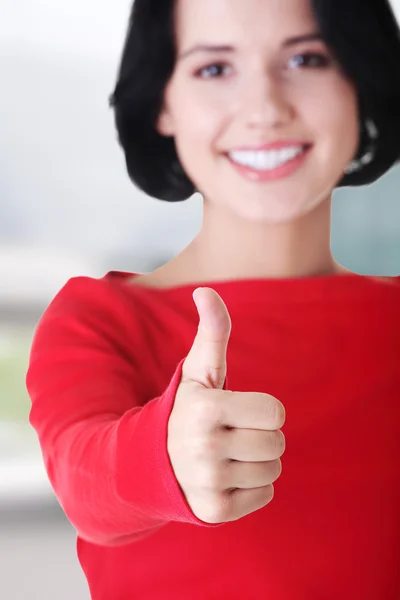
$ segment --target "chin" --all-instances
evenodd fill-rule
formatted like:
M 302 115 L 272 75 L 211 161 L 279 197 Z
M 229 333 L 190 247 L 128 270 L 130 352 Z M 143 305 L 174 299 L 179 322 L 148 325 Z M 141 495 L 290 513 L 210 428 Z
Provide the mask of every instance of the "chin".
M 321 202 L 312 203 L 308 200 L 297 198 L 295 203 L 287 197 L 267 196 L 252 202 L 247 194 L 248 200 L 245 205 L 237 203 L 234 207 L 230 201 L 231 210 L 241 218 L 254 222 L 269 224 L 285 224 L 302 218 L 313 211 Z

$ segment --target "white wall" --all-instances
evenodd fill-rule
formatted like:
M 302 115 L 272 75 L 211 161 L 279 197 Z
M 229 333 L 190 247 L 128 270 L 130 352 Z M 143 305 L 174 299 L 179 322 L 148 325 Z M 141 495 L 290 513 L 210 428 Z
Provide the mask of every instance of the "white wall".
M 0 193 L 3 202 L 0 211 L 0 242 L 36 244 L 52 249 L 71 249 L 99 260 L 129 252 L 132 258 L 130 267 L 145 270 L 155 261 L 165 260 L 187 244 L 196 233 L 201 221 L 201 199 L 198 194 L 188 202 L 171 205 L 147 197 L 133 186 L 127 176 L 122 152 L 117 144 L 112 112 L 108 105 L 108 98 L 114 85 L 131 3 L 126 0 L 1 0 L 0 17 L 0 67 L 2 92 L 0 98 Z

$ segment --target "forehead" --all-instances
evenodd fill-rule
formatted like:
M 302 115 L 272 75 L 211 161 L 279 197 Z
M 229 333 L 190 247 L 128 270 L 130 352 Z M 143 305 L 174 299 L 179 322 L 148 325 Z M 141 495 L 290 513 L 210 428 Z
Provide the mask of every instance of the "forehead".
M 241 44 L 272 44 L 279 43 L 285 38 L 305 34 L 317 32 L 318 28 L 312 11 L 311 0 L 176 0 L 176 34 L 178 46 L 182 48 L 189 43 L 218 42 Z

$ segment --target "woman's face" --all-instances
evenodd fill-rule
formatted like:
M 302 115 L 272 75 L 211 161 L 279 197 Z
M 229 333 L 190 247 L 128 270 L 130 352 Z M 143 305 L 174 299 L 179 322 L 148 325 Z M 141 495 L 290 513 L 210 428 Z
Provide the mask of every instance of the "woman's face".
M 164 108 L 157 125 L 160 133 L 174 136 L 178 156 L 189 177 L 208 203 L 228 209 L 247 219 L 274 223 L 288 221 L 304 215 L 328 198 L 343 175 L 344 168 L 354 157 L 358 148 L 359 130 L 357 95 L 353 84 L 344 76 L 325 44 L 318 36 L 318 28 L 308 0 L 176 0 L 176 29 L 177 59 L 174 71 L 166 90 Z M 227 154 L 244 147 L 252 150 L 231 157 Z M 246 162 L 248 167 L 239 167 L 234 161 Z

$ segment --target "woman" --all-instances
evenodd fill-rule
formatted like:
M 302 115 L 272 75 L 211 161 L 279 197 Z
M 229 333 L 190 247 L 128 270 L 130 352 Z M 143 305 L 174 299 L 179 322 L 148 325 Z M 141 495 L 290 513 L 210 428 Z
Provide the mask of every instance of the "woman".
M 49 478 L 65 513 L 78 532 L 78 555 L 94 600 L 163 599 L 325 599 L 394 600 L 400 598 L 399 444 L 398 435 L 400 384 L 400 277 L 382 278 L 354 274 L 335 261 L 330 250 L 331 195 L 337 186 L 373 183 L 400 159 L 400 40 L 397 26 L 387 1 L 231 0 L 136 0 L 112 103 L 130 177 L 147 194 L 166 201 L 182 201 L 198 190 L 205 201 L 201 232 L 176 258 L 150 274 L 110 273 L 99 279 L 80 277 L 70 280 L 54 299 L 40 321 L 32 347 L 27 382 L 32 404 L 30 419 L 38 434 Z

